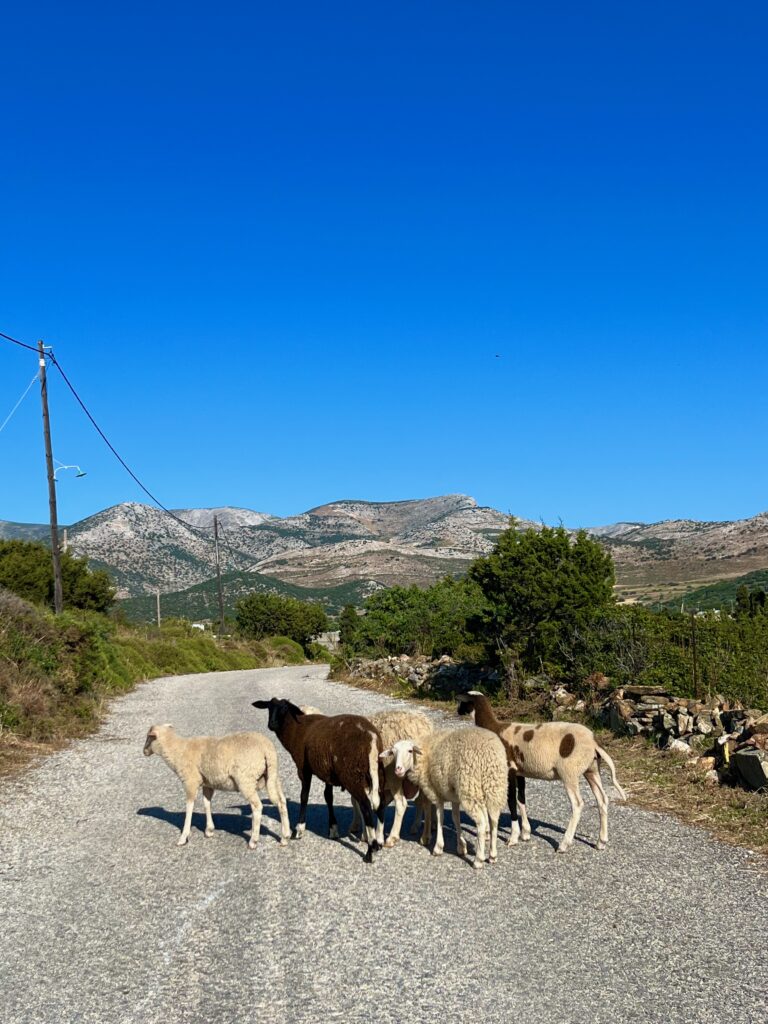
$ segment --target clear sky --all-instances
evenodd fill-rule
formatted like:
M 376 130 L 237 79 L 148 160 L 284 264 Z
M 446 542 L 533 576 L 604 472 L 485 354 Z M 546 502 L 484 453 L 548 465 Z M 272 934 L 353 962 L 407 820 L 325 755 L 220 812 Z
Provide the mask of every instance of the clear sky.
M 29 343 L 44 338 L 110 441 L 151 491 L 169 508 L 235 505 L 286 515 L 338 498 L 394 500 L 460 491 L 516 515 L 575 525 L 670 518 L 731 519 L 768 509 L 765 419 L 768 372 L 768 89 L 765 62 L 768 8 L 758 3 L 391 2 L 386 4 L 233 2 L 6 5 L 2 18 L 0 209 L 0 330 Z M 55 457 L 88 471 L 84 479 L 64 470 L 58 484 L 60 520 L 68 523 L 123 500 L 148 500 L 108 451 L 53 370 L 50 389 Z M 38 390 L 35 386 L 0 435 L 0 519 L 41 522 L 48 517 Z M 36 357 L 0 339 L 0 423 L 33 377 Z

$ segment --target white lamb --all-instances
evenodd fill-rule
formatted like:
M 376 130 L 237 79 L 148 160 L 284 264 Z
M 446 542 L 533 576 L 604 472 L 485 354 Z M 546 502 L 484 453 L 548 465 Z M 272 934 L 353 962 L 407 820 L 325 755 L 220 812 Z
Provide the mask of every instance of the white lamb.
M 384 762 L 386 787 L 384 799 L 387 803 L 390 798 L 395 802 L 395 814 L 392 828 L 384 845 L 390 849 L 399 841 L 402 824 L 409 799 L 415 799 L 417 806 L 415 818 L 410 832 L 415 832 L 422 814 L 425 819 L 422 841 L 426 844 L 429 837 L 430 820 L 428 800 L 420 795 L 416 787 L 406 779 L 396 775 L 394 761 L 388 758 Z M 434 724 L 423 712 L 407 710 L 386 709 L 365 717 L 379 730 L 384 748 L 391 748 L 398 740 L 411 739 L 419 743 L 426 741 L 434 732 Z M 355 838 L 357 829 L 363 827 L 357 804 L 353 800 L 353 816 L 349 831 L 350 837 Z
M 463 857 L 467 852 L 467 845 L 461 833 L 460 810 L 464 809 L 475 821 L 477 838 L 473 868 L 480 869 L 484 866 L 486 833 L 490 831 L 490 863 L 497 860 L 497 837 L 499 816 L 507 798 L 507 762 L 504 747 L 499 737 L 487 730 L 459 730 L 436 732 L 420 745 L 409 739 L 398 741 L 380 755 L 382 759 L 394 756 L 395 774 L 412 782 L 430 802 L 437 806 L 437 836 L 433 856 L 441 855 L 444 847 L 443 830 L 443 810 L 445 802 L 450 802 L 457 836 L 457 853 Z
M 215 790 L 240 792 L 250 804 L 252 812 L 252 827 L 249 848 L 253 849 L 258 842 L 262 815 L 262 802 L 257 791 L 266 787 L 269 798 L 278 809 L 281 823 L 281 846 L 287 845 L 290 829 L 287 806 L 278 772 L 277 752 L 271 740 L 259 733 L 251 732 L 238 733 L 217 737 L 179 737 L 170 724 L 152 726 L 148 732 L 144 747 L 144 755 L 159 754 L 181 780 L 186 794 L 186 818 L 177 845 L 182 846 L 188 842 L 194 804 L 198 791 L 202 788 L 206 820 L 205 837 L 211 837 L 215 831 L 211 811 L 211 799 Z

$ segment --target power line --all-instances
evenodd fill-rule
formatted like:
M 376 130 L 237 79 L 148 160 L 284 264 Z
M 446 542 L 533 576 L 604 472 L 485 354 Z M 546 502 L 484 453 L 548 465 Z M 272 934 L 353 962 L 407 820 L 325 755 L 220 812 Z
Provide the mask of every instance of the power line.
M 2 431 L 18 409 L 31 388 L 38 379 L 38 374 L 36 373 L 33 377 L 14 407 L 0 426 L 0 433 Z
M 212 538 L 183 520 L 162 504 L 151 491 L 147 488 L 119 454 L 99 426 L 72 384 L 51 349 L 47 354 L 53 364 L 58 370 L 67 386 L 97 432 L 115 457 L 145 494 L 164 512 L 191 532 L 195 533 L 204 538 L 210 543 L 214 543 Z
M 16 345 L 34 352 L 38 351 L 36 347 L 29 345 L 1 332 L 0 331 L 0 336 L 6 340 Z

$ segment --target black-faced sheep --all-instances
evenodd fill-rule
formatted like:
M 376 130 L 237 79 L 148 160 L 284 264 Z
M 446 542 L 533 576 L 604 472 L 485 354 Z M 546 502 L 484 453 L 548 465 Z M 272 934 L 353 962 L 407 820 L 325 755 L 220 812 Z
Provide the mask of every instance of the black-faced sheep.
M 353 715 L 325 716 L 304 714 L 299 707 L 284 699 L 253 701 L 253 707 L 269 711 L 268 726 L 277 736 L 294 761 L 301 784 L 300 810 L 294 838 L 300 838 L 305 829 L 306 811 L 312 776 L 317 775 L 325 784 L 324 793 L 329 815 L 329 837 L 338 838 L 338 828 L 333 806 L 333 787 L 338 786 L 348 791 L 351 797 L 359 803 L 365 824 L 368 844 L 364 860 L 371 864 L 374 851 L 380 849 L 383 836 L 383 811 L 381 796 L 384 786 L 384 773 L 379 761 L 382 744 L 378 732 L 365 717 Z M 379 820 L 378 829 L 374 817 L 374 810 Z
M 396 776 L 410 780 L 436 808 L 437 834 L 433 855 L 440 855 L 443 851 L 443 810 L 445 802 L 450 802 L 457 836 L 457 851 L 460 856 L 466 855 L 467 846 L 461 831 L 460 810 L 464 809 L 475 821 L 477 838 L 473 865 L 477 870 L 484 866 L 486 834 L 490 830 L 489 861 L 496 862 L 498 820 L 507 797 L 508 768 L 504 747 L 497 735 L 488 731 L 459 729 L 436 732 L 420 745 L 409 739 L 399 741 L 382 753 L 383 758 L 394 756 Z
M 290 830 L 287 807 L 278 772 L 277 754 L 273 743 L 260 733 L 239 733 L 218 737 L 199 737 L 185 738 L 178 736 L 170 724 L 150 726 L 144 746 L 144 755 L 159 754 L 181 780 L 186 794 L 186 818 L 177 845 L 182 846 L 188 841 L 195 798 L 202 787 L 206 821 L 205 837 L 213 836 L 214 826 L 211 811 L 211 801 L 214 790 L 239 791 L 252 807 L 252 827 L 249 848 L 255 848 L 259 838 L 263 805 L 257 791 L 265 787 L 272 803 L 278 808 L 281 824 L 281 845 L 286 845 Z
M 594 795 L 600 816 L 600 833 L 597 848 L 603 850 L 608 841 L 607 797 L 600 777 L 599 764 L 604 761 L 610 771 L 613 784 L 623 800 L 627 796 L 617 782 L 614 763 L 606 751 L 598 744 L 592 731 L 583 725 L 567 722 L 553 722 L 533 724 L 498 721 L 487 697 L 477 691 L 471 691 L 457 697 L 459 715 L 473 715 L 475 724 L 498 735 L 504 744 L 510 769 L 528 778 L 562 781 L 571 803 L 572 815 L 565 833 L 557 849 L 562 854 L 572 845 L 584 804 L 579 788 L 580 779 L 583 774 Z M 531 835 L 524 803 L 521 808 L 523 827 Z M 517 841 L 514 825 L 509 846 Z

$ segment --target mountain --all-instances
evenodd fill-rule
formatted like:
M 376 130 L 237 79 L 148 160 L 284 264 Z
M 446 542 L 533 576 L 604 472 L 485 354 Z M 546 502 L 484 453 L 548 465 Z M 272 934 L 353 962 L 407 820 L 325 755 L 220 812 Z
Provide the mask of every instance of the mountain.
M 132 502 L 113 506 L 68 527 L 69 548 L 76 555 L 87 556 L 92 566 L 107 569 L 116 581 L 120 598 L 137 598 L 136 609 L 151 604 L 137 600 L 160 591 L 201 616 L 215 595 L 214 513 L 220 523 L 220 560 L 231 593 L 225 594 L 227 602 L 251 588 L 315 597 L 333 609 L 348 598 L 357 600 L 381 586 L 417 584 L 425 586 L 446 575 L 460 576 L 476 556 L 488 552 L 511 519 L 500 511 L 480 506 L 469 496 L 458 494 L 396 502 L 335 501 L 287 518 L 229 506 L 212 509 L 176 509 L 171 515 L 150 506 Z M 611 552 L 616 566 L 617 593 L 621 600 L 648 602 L 676 601 L 695 589 L 768 568 L 768 512 L 748 519 L 722 522 L 668 521 L 652 524 L 628 521 L 587 530 Z M 0 522 L 0 536 L 47 540 L 49 529 L 44 525 Z M 518 519 L 519 526 L 539 528 L 538 524 Z
M 653 524 L 627 523 L 593 529 L 589 532 L 606 546 L 614 558 L 619 596 L 625 599 L 649 602 L 675 600 L 692 590 L 719 580 L 730 579 L 768 567 L 768 513 L 764 512 L 743 520 L 702 522 L 691 520 L 669 520 Z

